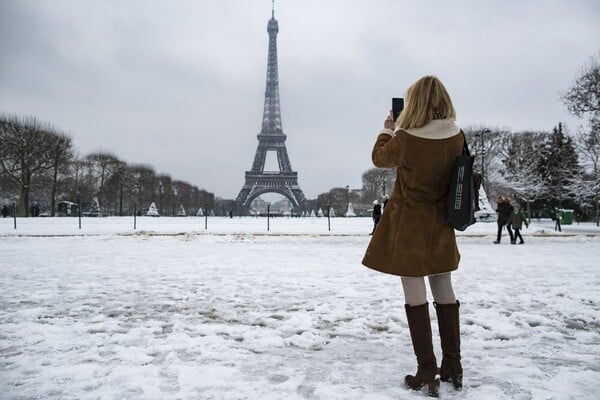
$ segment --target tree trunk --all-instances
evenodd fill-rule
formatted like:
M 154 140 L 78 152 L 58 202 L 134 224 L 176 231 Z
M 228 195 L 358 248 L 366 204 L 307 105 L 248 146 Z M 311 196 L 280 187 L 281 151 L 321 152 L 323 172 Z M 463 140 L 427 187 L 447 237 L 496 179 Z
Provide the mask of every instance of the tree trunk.
M 31 178 L 29 175 L 25 175 L 21 183 L 20 188 L 20 193 L 18 205 L 18 216 L 25 217 L 29 217 L 29 204 L 30 184 Z
M 51 216 L 54 217 L 55 216 L 56 206 L 56 189 L 57 185 L 58 165 L 58 157 L 56 157 L 54 166 L 53 179 L 51 193 L 51 200 L 50 198 L 51 203 L 50 208 L 51 212 Z
M 596 192 L 596 226 L 600 226 L 600 192 Z
M 119 216 L 123 216 L 123 184 L 122 177 L 120 177 L 120 189 L 119 208 Z
M 100 189 L 98 194 L 100 206 L 100 210 L 102 210 L 102 206 L 104 203 L 104 182 L 105 178 L 106 166 L 102 164 L 101 174 Z

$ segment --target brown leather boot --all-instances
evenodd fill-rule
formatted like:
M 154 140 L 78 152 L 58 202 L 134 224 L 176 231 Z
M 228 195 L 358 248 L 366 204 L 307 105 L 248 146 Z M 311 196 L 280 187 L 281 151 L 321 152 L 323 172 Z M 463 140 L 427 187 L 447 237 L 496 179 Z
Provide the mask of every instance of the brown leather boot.
M 441 381 L 451 381 L 456 390 L 462 389 L 463 371 L 461 363 L 460 344 L 459 309 L 460 304 L 457 300 L 455 304 L 438 304 L 434 302 L 437 315 L 443 358 L 439 372 Z
M 425 304 L 417 306 L 413 306 L 405 305 L 406 313 L 414 351 L 417 358 L 418 368 L 416 375 L 407 375 L 405 378 L 405 384 L 410 388 L 414 390 L 418 390 L 426 386 L 430 397 L 438 397 L 440 380 L 436 379 L 437 371 L 437 365 L 432 343 L 432 334 L 428 307 L 428 303 Z

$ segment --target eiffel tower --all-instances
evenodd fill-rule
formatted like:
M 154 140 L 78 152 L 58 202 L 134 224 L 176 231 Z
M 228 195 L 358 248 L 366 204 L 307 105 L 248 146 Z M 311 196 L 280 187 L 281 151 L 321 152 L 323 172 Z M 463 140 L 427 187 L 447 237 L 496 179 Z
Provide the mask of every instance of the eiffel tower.
M 245 182 L 235 201 L 240 203 L 247 209 L 253 200 L 262 194 L 269 193 L 276 193 L 288 198 L 295 208 L 305 201 L 305 197 L 298 184 L 297 172 L 293 171 L 289 159 L 285 143 L 286 137 L 282 129 L 279 95 L 277 54 L 276 38 L 278 31 L 278 23 L 274 16 L 274 0 L 273 1 L 272 17 L 268 23 L 269 43 L 267 75 L 263 119 L 261 131 L 257 136 L 259 142 L 251 169 L 245 172 Z M 267 151 L 275 151 L 277 156 L 279 171 L 264 171 Z

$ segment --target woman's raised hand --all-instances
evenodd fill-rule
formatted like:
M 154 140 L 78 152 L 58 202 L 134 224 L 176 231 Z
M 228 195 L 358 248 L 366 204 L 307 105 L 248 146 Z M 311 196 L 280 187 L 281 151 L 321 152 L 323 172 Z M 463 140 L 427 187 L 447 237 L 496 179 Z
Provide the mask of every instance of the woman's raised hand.
M 384 122 L 384 128 L 387 129 L 391 129 L 393 130 L 395 125 L 395 121 L 393 119 L 393 114 L 391 109 L 390 112 L 388 116 Z

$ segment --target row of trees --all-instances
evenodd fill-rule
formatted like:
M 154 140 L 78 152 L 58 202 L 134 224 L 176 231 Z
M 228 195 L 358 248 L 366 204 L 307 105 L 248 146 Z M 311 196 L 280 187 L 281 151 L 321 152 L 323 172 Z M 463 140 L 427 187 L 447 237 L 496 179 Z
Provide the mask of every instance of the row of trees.
M 148 207 L 154 201 L 161 215 L 176 215 L 181 205 L 189 213 L 195 213 L 200 206 L 206 211 L 212 210 L 216 215 L 244 214 L 242 206 L 230 200 L 215 199 L 213 194 L 180 180 L 175 180 L 166 174 L 157 174 L 152 166 L 144 164 L 128 164 L 109 151 L 97 151 L 80 157 L 76 154 L 71 137 L 59 131 L 50 124 L 41 122 L 36 118 L 11 115 L 0 115 L 0 205 L 16 202 L 18 216 L 31 216 L 36 209 L 48 211 L 51 216 L 57 215 L 57 203 L 61 201 L 72 201 L 84 211 L 93 209 L 93 199 L 97 197 L 102 213 L 110 215 L 131 215 L 136 204 L 138 210 Z M 324 210 L 329 204 L 335 211 L 336 215 L 345 215 L 349 201 L 356 205 L 358 215 L 366 215 L 371 209 L 363 203 L 364 194 L 362 190 L 351 190 L 347 187 L 333 189 L 300 206 L 298 212 Z M 393 184 L 395 175 L 387 171 L 383 171 L 389 189 Z M 376 193 L 374 185 L 369 193 Z M 382 173 L 378 171 L 373 173 L 379 177 Z
M 36 119 L 3 114 L 0 118 L 0 194 L 4 203 L 15 198 L 18 216 L 30 216 L 32 204 L 50 212 L 52 216 L 56 215 L 57 201 L 65 200 L 75 202 L 84 210 L 91 208 L 93 197 L 97 198 L 103 212 L 110 215 L 125 215 L 133 213 L 134 204 L 140 209 L 155 201 L 161 215 L 175 215 L 181 205 L 189 212 L 195 212 L 200 207 L 214 209 L 215 195 L 183 181 L 177 180 L 166 174 L 157 174 L 150 165 L 140 164 L 129 165 L 110 152 L 99 151 L 83 156 L 76 155 L 71 137 L 59 131 L 50 124 L 43 123 Z

